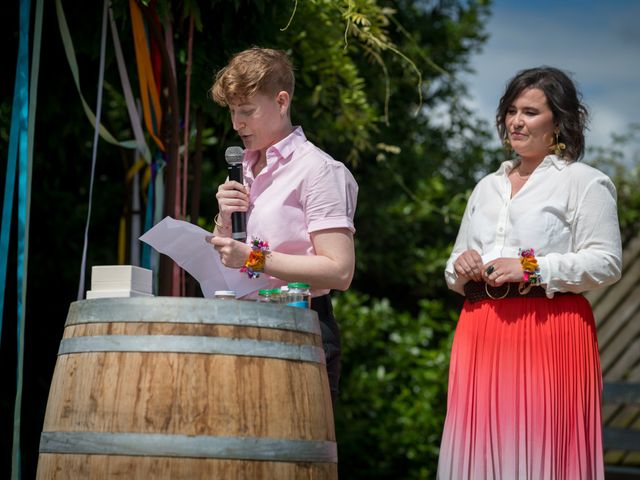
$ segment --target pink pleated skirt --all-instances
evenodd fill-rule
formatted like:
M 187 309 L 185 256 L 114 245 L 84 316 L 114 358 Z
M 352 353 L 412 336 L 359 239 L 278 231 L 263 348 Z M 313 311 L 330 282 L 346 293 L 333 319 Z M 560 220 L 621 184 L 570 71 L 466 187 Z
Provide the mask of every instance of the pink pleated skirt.
M 441 444 L 438 469 L 438 479 L 472 480 L 491 479 L 518 480 L 587 480 L 604 478 L 601 417 L 602 381 L 595 325 L 590 305 L 582 295 L 558 295 L 553 298 L 512 298 L 465 303 L 455 333 L 451 357 L 446 419 Z

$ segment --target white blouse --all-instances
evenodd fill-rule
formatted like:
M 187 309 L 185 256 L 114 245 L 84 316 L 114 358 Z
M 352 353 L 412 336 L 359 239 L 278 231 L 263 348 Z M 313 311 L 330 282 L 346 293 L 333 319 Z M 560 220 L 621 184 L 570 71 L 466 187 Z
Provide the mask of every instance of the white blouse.
M 605 174 L 583 163 L 565 161 L 554 155 L 548 155 L 534 171 L 521 189 L 512 199 L 508 174 L 520 161 L 505 161 L 496 172 L 485 177 L 478 183 L 469 198 L 454 247 L 446 266 L 445 277 L 449 288 L 463 294 L 465 279 L 456 275 L 453 265 L 458 256 L 466 250 L 473 249 L 479 252 L 485 263 L 499 257 L 517 258 L 519 249 L 533 248 L 540 267 L 541 280 L 549 298 L 556 292 L 581 292 L 613 283 L 620 278 L 622 251 L 616 204 L 616 190 L 612 182 Z

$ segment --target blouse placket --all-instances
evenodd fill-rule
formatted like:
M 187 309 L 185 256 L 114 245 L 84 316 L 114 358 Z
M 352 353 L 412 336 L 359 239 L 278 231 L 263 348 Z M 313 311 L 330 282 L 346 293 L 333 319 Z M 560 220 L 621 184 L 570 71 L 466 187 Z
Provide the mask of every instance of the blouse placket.
M 503 254 L 503 250 L 506 242 L 508 230 L 508 224 L 510 215 L 511 197 L 511 185 L 508 178 L 508 175 L 505 174 L 503 178 L 501 193 L 502 206 L 499 213 L 495 233 L 495 245 L 501 256 Z

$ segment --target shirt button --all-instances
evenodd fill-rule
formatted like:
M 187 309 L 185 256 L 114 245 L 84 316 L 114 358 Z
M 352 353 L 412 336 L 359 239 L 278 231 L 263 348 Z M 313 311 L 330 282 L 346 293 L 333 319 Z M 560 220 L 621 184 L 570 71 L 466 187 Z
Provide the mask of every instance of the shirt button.
M 499 233 L 503 233 L 504 230 L 503 227 L 499 227 L 498 230 Z

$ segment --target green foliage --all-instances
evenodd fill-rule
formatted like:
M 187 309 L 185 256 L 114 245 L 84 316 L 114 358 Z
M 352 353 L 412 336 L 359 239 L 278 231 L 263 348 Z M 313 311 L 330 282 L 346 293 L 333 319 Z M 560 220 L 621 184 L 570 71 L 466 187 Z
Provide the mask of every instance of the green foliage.
M 624 246 L 630 241 L 638 236 L 638 232 L 640 232 L 640 163 L 636 163 L 634 167 L 628 169 L 624 174 L 616 176 L 613 180 L 617 187 L 618 199 L 618 213 L 623 243 Z
M 448 356 L 453 326 L 451 315 L 440 300 L 422 300 L 416 315 L 394 309 L 387 300 L 373 299 L 366 295 L 348 292 L 335 299 L 334 312 L 341 325 L 344 355 L 340 397 L 336 415 L 341 477 L 353 479 L 402 478 L 434 478 L 439 444 L 444 416 L 444 405 L 448 365 Z
M 589 162 L 609 175 L 616 186 L 618 199 L 618 213 L 623 245 L 636 238 L 640 229 L 640 151 L 636 150 L 633 154 L 628 153 L 631 146 L 637 147 L 640 137 L 640 124 L 631 124 L 625 133 L 612 135 L 611 143 L 608 147 L 592 148 L 587 152 Z
M 368 101 L 365 91 L 365 84 L 354 63 L 348 56 L 341 36 L 342 26 L 340 19 L 331 16 L 322 11 L 314 11 L 312 4 L 305 8 L 301 8 L 288 32 L 292 30 L 297 22 L 321 21 L 326 30 L 301 30 L 294 34 L 291 42 L 297 53 L 291 53 L 298 72 L 296 97 L 293 108 L 294 121 L 306 125 L 314 125 L 312 136 L 318 144 L 335 143 L 345 145 L 348 152 L 347 157 L 353 161 L 357 159 L 360 152 L 370 148 L 370 138 L 378 117 Z M 327 36 L 327 30 L 333 33 Z

